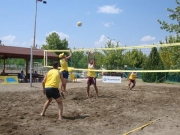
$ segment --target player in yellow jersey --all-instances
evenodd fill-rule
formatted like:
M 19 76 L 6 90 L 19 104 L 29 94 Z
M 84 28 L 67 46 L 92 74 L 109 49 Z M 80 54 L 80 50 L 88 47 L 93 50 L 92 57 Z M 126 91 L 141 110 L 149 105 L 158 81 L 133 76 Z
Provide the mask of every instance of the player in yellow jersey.
M 91 83 L 93 85 L 96 92 L 96 98 L 98 98 L 98 89 L 96 85 L 96 76 L 95 71 L 89 71 L 95 68 L 95 56 L 93 52 L 92 51 L 93 59 L 94 60 L 90 60 L 89 55 L 90 55 L 90 51 L 89 50 L 87 59 L 88 63 L 88 73 L 87 88 L 87 97 L 91 96 L 89 94 Z
M 62 52 L 59 56 L 60 60 L 61 72 L 62 72 L 65 84 L 63 88 L 61 84 L 61 90 L 64 92 L 66 92 L 66 87 L 68 80 L 68 74 L 69 76 L 68 69 L 68 60 L 71 58 L 72 54 L 71 50 L 70 49 L 70 54 L 67 56 L 63 53 Z
M 55 99 L 58 105 L 58 109 L 59 111 L 58 116 L 59 114 L 59 120 L 62 120 L 63 109 L 63 105 L 61 97 L 59 88 L 60 84 L 61 81 L 63 85 L 65 84 L 64 81 L 63 76 L 61 72 L 59 72 L 58 67 L 59 66 L 58 62 L 54 62 L 53 65 L 53 69 L 49 70 L 45 76 L 42 82 L 43 89 L 43 93 L 46 95 L 47 99 L 47 100 L 44 105 L 41 115 L 42 116 L 44 116 L 47 108 L 48 108 L 49 105 L 53 98 Z
M 138 76 L 137 72 L 131 72 L 130 74 L 129 72 L 128 78 L 129 80 L 129 84 L 128 85 L 130 90 L 132 90 L 132 88 L 134 88 L 136 84 L 136 78 L 138 78 Z M 133 85 L 131 87 L 131 82 Z

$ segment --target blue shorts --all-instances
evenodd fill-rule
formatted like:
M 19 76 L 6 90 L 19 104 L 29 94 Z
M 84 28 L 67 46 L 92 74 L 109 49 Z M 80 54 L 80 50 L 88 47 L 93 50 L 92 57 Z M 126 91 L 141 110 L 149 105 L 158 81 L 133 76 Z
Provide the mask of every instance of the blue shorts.
M 48 98 L 52 98 L 56 99 L 60 97 L 60 93 L 58 89 L 59 88 L 45 88 L 46 96 Z
M 63 77 L 63 78 L 68 79 L 68 75 L 69 75 L 68 71 L 64 70 L 62 71 Z

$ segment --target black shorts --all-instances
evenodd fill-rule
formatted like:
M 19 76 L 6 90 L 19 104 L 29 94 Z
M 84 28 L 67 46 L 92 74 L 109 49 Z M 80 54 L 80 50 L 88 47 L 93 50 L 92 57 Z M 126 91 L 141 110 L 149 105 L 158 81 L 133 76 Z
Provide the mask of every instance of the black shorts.
M 56 99 L 60 97 L 60 93 L 58 89 L 59 88 L 45 88 L 46 96 L 48 98 L 52 98 Z
M 63 77 L 63 78 L 68 79 L 68 75 L 69 75 L 68 71 L 64 70 L 62 71 Z

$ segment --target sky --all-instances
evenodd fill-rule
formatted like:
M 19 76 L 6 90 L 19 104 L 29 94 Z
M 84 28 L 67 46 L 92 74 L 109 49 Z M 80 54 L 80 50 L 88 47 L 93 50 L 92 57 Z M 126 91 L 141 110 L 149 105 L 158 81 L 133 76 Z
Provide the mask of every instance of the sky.
M 59 35 L 61 40 L 65 38 L 67 39 L 69 44 L 69 48 L 98 48 L 105 47 L 105 45 L 108 40 L 112 40 L 114 44 L 118 44 L 122 46 L 132 46 L 157 44 L 161 41 L 164 41 L 166 36 L 171 35 L 171 34 L 165 31 L 160 29 L 160 25 L 157 20 L 165 21 L 171 23 L 173 22 L 167 16 L 171 14 L 165 9 L 169 8 L 173 9 L 178 6 L 174 0 L 46 0 L 47 4 L 42 4 L 44 3 L 38 1 L 37 6 L 36 31 L 36 43 L 39 49 L 43 44 L 46 44 L 46 37 L 51 33 L 56 31 Z M 0 18 L 0 39 L 4 45 L 9 46 L 29 47 L 33 45 L 36 0 L 1 0 L 0 9 L 1 7 Z M 77 26 L 78 21 L 82 21 L 82 26 Z

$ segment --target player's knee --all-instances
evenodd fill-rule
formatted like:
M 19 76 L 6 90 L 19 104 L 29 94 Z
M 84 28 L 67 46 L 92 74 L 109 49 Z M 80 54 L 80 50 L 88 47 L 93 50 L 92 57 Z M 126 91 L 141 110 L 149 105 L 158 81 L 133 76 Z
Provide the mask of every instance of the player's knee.
M 62 102 L 61 98 L 57 98 L 56 100 L 57 104 L 62 104 Z
M 57 103 L 58 105 L 62 105 L 62 101 L 58 101 Z
M 53 100 L 52 99 L 53 98 L 48 99 L 48 103 L 49 103 Z

